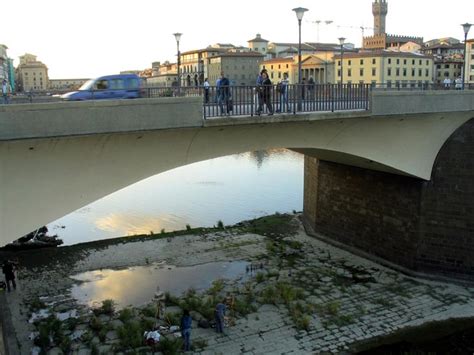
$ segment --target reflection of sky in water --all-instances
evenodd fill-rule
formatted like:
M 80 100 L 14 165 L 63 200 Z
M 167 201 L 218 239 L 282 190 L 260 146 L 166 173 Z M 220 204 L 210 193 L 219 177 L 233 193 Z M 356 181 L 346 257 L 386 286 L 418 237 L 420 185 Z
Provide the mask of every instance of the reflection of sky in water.
M 107 299 L 113 299 L 120 308 L 130 305 L 138 306 L 143 305 L 152 300 L 158 285 L 161 291 L 178 295 L 190 288 L 200 290 L 209 288 L 213 281 L 220 278 L 235 279 L 245 274 L 247 262 L 239 261 L 235 262 L 218 262 L 186 267 L 176 268 L 161 264 L 142 267 L 135 267 L 123 270 L 99 270 L 88 272 L 73 276 L 72 278 L 84 282 L 73 286 L 71 292 L 73 297 L 80 303 L 92 306 Z
M 144 180 L 103 198 L 68 215 L 52 223 L 48 227 L 52 233 L 57 234 L 68 244 L 127 235 L 157 233 L 164 229 L 168 231 L 185 229 L 187 223 L 193 227 L 214 226 L 220 219 L 226 224 L 233 224 L 245 219 L 249 219 L 276 212 L 302 211 L 303 191 L 303 155 L 286 150 L 273 150 L 248 153 L 219 158 L 197 163 L 171 170 Z

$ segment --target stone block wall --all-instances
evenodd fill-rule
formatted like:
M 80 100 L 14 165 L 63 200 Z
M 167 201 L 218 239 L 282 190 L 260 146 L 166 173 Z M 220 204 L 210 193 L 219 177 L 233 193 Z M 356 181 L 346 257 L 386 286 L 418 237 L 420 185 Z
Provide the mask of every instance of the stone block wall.
M 305 177 L 304 218 L 314 231 L 334 241 L 417 272 L 427 273 L 460 278 L 474 278 L 474 118 L 457 130 L 448 140 L 440 151 L 435 164 L 431 181 L 427 182 L 415 178 L 407 177 L 318 160 L 310 157 L 305 157 Z

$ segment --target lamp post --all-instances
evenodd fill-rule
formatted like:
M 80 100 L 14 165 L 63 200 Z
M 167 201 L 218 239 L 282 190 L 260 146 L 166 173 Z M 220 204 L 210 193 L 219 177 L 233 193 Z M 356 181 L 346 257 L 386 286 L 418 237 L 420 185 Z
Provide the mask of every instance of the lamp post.
M 341 88 L 343 84 L 343 59 L 344 47 L 344 43 L 346 38 L 342 37 L 338 38 L 338 39 L 340 43 L 341 55 Z
M 464 32 L 464 53 L 463 57 L 464 57 L 463 63 L 462 76 L 462 90 L 464 90 L 465 86 L 465 78 L 466 66 L 467 60 L 466 62 L 467 44 L 467 37 L 472 24 L 468 23 L 463 23 L 465 24 L 462 24 Z
M 302 90 L 301 86 L 302 82 L 302 75 L 301 54 L 301 24 L 304 13 L 309 10 L 308 9 L 300 7 L 292 9 L 296 14 L 298 21 L 299 31 L 298 52 L 298 87 L 299 91 L 298 100 L 298 111 L 301 111 L 302 107 L 301 97 L 302 95 Z
M 178 89 L 179 89 L 181 85 L 180 72 L 180 55 L 179 44 L 182 33 L 174 33 L 173 36 L 174 34 L 177 44 L 177 71 Z

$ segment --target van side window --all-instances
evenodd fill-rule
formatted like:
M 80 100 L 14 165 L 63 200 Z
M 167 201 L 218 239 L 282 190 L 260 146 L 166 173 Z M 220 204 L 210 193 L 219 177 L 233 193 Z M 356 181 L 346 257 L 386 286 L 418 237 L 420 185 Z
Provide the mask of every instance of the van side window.
M 97 90 L 104 90 L 108 89 L 108 84 L 107 80 L 99 80 L 96 85 Z
M 127 88 L 131 89 L 135 89 L 139 88 L 139 83 L 137 79 L 133 78 L 132 79 L 128 79 L 127 82 L 128 86 Z
M 123 79 L 112 79 L 110 85 L 112 90 L 121 90 L 125 89 L 125 84 Z

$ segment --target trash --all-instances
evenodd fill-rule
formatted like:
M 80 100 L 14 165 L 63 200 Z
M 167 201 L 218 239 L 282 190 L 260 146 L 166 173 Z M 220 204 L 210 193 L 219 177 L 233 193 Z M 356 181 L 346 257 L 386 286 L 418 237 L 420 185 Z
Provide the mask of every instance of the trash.
M 198 327 L 207 329 L 207 328 L 211 327 L 210 326 L 209 322 L 205 319 L 202 319 L 198 321 Z
M 182 336 L 183 335 L 179 332 L 175 332 L 174 334 L 173 332 L 173 336 L 176 338 L 181 338 Z
M 173 333 L 174 332 L 178 331 L 180 328 L 181 327 L 177 326 L 173 325 L 174 326 L 170 326 L 169 331 Z
M 144 334 L 145 340 L 148 345 L 152 345 L 158 343 L 160 340 L 161 335 L 160 334 L 158 331 L 154 330 L 155 331 L 148 331 L 150 332 L 145 331 Z

